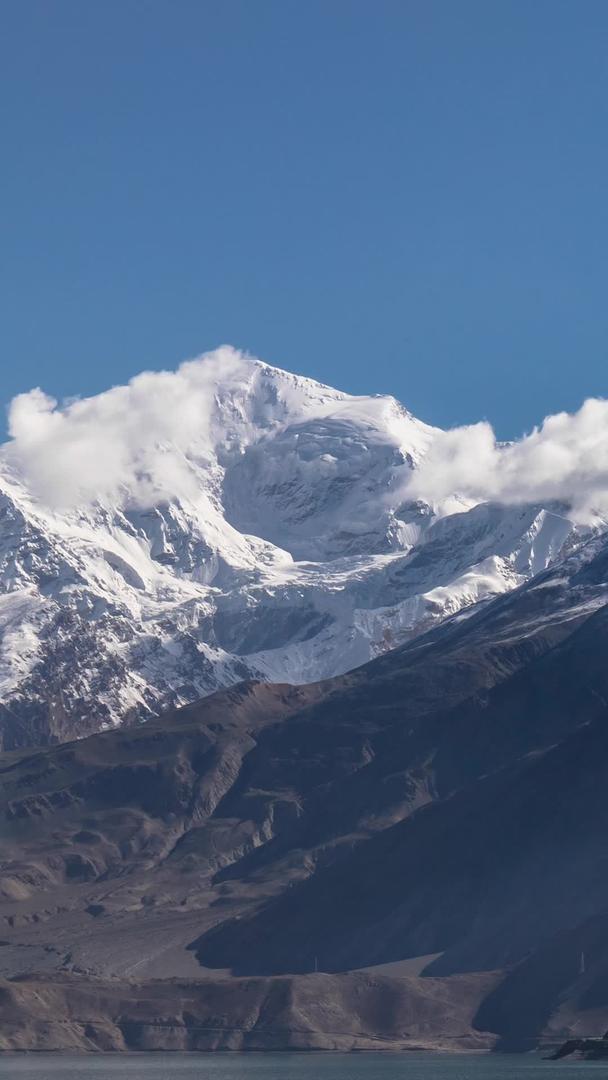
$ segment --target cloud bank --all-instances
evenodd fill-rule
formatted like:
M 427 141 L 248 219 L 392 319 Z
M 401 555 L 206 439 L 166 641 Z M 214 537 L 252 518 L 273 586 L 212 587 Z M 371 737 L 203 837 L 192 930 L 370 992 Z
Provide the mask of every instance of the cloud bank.
M 263 367 L 227 345 L 196 360 L 186 362 L 173 372 L 143 372 L 128 383 L 90 398 L 60 405 L 38 388 L 15 397 L 9 408 L 10 440 L 1 453 L 17 469 L 35 495 L 52 506 L 63 508 L 97 500 L 148 506 L 164 499 L 196 497 L 199 487 L 195 468 L 209 460 L 215 447 L 230 440 L 229 418 L 236 415 L 240 439 L 248 426 L 244 402 L 255 400 L 253 382 Z M 405 479 L 400 494 L 439 506 L 456 495 L 478 502 L 489 501 L 507 504 L 566 502 L 581 520 L 608 509 L 608 400 L 588 399 L 575 414 L 561 413 L 547 417 L 539 427 L 512 444 L 499 444 L 490 425 L 484 422 L 438 433 L 415 471 L 404 467 Z M 219 392 L 224 404 L 219 422 L 215 404 Z M 266 395 L 264 409 L 273 411 Z M 258 430 L 252 419 L 251 434 Z M 387 441 L 395 437 L 387 431 Z

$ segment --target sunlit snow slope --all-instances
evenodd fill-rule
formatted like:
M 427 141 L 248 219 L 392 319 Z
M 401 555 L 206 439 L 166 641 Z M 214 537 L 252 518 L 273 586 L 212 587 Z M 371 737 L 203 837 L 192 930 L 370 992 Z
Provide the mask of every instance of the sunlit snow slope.
M 183 366 L 188 408 L 172 392 L 174 376 L 147 375 L 146 394 L 156 394 L 154 420 L 137 412 L 139 399 L 121 388 L 68 408 L 83 426 L 129 405 L 129 463 L 117 484 L 94 491 L 94 477 L 103 476 L 104 458 L 85 442 L 69 444 L 60 461 L 33 439 L 24 457 L 7 443 L 0 459 L 0 702 L 4 747 L 68 738 L 192 700 L 245 677 L 284 682 L 312 681 L 343 672 L 392 647 L 455 611 L 516 586 L 577 543 L 580 531 L 558 507 L 473 505 L 455 496 L 440 509 L 405 497 L 406 482 L 438 434 L 389 396 L 353 397 L 224 349 Z M 72 469 L 93 480 L 80 485 L 78 500 L 59 498 L 52 482 L 65 466 L 66 452 Z M 108 468 L 116 466 L 116 434 L 111 429 L 106 443 Z M 164 407 L 168 426 L 156 440 L 154 424 Z M 179 425 L 184 408 L 183 438 L 173 442 L 166 434 Z M 138 458 L 139 431 L 149 439 Z

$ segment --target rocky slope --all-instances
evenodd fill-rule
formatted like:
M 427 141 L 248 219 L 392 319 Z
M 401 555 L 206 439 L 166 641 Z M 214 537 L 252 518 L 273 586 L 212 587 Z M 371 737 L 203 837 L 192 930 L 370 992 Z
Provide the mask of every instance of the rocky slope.
M 342 857 L 268 904 L 260 913 L 204 937 L 199 948 L 202 962 L 234 966 L 239 971 L 310 970 L 312 942 L 327 971 L 392 961 L 397 949 L 404 955 L 442 953 L 430 969 L 438 973 L 501 967 L 517 962 L 547 937 L 580 923 L 608 907 L 608 878 L 603 872 L 608 805 L 605 794 L 608 681 L 608 547 L 601 540 L 470 619 L 456 621 L 351 675 L 346 685 L 313 707 L 315 731 L 336 731 L 340 746 L 354 730 L 367 763 L 317 794 L 307 843 L 322 841 L 348 805 L 351 837 L 368 828 L 368 839 L 342 851 Z M 283 738 L 300 760 L 299 738 L 310 739 L 309 719 L 292 718 Z M 251 855 L 249 874 L 265 876 L 270 847 Z
M 132 979 L 220 980 L 293 978 L 290 1001 L 299 1001 L 298 978 L 335 977 L 335 1008 L 342 1011 L 345 973 L 363 970 L 367 977 L 398 980 L 394 1041 L 409 1029 L 408 1009 L 433 978 L 441 997 L 454 977 L 489 979 L 468 1013 L 458 1013 L 463 1033 L 477 1032 L 486 1045 L 521 1046 L 605 1031 L 608 1006 L 608 876 L 605 869 L 608 826 L 608 542 L 600 536 L 505 597 L 445 623 L 349 674 L 299 688 L 246 683 L 147 724 L 36 751 L 14 751 L 0 756 L 1 861 L 0 974 L 29 980 L 34 972 L 54 985 L 57 975 L 111 981 L 113 994 Z M 373 1008 L 358 1032 L 388 1034 Z M 441 1036 L 446 997 L 428 1024 L 434 1040 Z M 3 1000 L 13 1009 L 17 984 L 10 981 Z M 320 1031 L 336 1030 L 317 1018 Z
M 464 1051 L 491 1049 L 496 1040 L 492 1033 L 475 1030 L 472 1023 L 478 1004 L 498 980 L 495 976 L 481 975 L 449 979 L 389 978 L 360 972 L 341 976 L 315 975 L 261 979 L 154 980 L 146 982 L 101 980 L 68 975 L 0 981 L 0 1050 L 150 1051 L 271 1050 L 404 1050 L 420 1049 Z
M 357 398 L 240 356 L 227 348 L 181 369 L 154 386 L 153 415 L 137 389 L 118 388 L 37 423 L 56 421 L 58 447 L 22 438 L 0 451 L 0 742 L 6 749 L 69 739 L 183 704 L 243 679 L 301 683 L 326 678 L 353 668 L 411 638 L 456 611 L 516 587 L 579 543 L 581 535 L 561 506 L 501 507 L 463 501 L 456 493 L 439 507 L 406 497 L 407 482 L 438 434 L 390 397 Z M 135 447 L 123 462 L 116 448 L 120 438 L 109 422 L 111 409 L 118 411 Z M 104 479 L 114 463 L 122 478 L 110 491 Z M 172 381 L 187 378 L 186 390 L 177 401 Z M 101 446 L 86 440 L 99 421 Z M 167 422 L 188 431 L 180 444 Z M 67 469 L 71 483 L 85 487 L 64 493 Z

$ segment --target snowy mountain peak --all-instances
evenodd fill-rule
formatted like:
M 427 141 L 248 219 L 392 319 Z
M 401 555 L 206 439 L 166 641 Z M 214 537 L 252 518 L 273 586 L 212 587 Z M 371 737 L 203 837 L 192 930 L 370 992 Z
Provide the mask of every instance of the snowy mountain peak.
M 354 397 L 223 348 L 170 372 L 141 374 L 126 385 L 61 408 L 39 390 L 15 399 L 10 412 L 11 441 L 0 452 L 0 697 L 4 744 L 8 746 L 73 736 L 188 701 L 245 677 L 298 682 L 319 679 L 351 668 L 466 606 L 509 589 L 545 567 L 578 540 L 582 530 L 553 505 L 505 508 L 452 495 L 439 516 L 424 498 L 411 498 L 410 482 L 441 432 L 417 420 L 391 396 Z

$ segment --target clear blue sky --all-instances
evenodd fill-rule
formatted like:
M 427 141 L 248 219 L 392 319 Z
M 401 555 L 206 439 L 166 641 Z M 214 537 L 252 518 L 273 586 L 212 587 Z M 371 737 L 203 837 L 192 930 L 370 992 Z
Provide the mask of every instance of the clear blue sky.
M 0 27 L 1 197 L 0 203 L 1 401 L 38 383 L 57 396 L 96 392 L 145 368 L 165 367 L 226 341 L 278 364 L 356 392 L 393 392 L 421 417 L 445 425 L 488 417 L 503 437 L 519 434 L 548 412 L 576 407 L 585 395 L 608 395 L 608 2 L 601 0 L 30 0 L 4 0 Z

